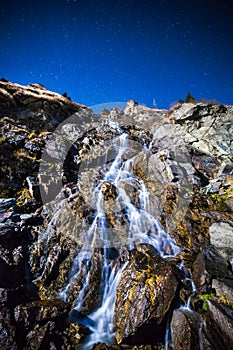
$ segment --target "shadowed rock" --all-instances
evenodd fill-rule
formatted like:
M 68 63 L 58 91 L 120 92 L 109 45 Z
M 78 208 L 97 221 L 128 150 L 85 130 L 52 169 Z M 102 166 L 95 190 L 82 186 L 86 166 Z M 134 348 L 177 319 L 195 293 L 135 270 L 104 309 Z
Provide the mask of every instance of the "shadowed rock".
M 202 317 L 206 320 L 206 325 L 203 329 L 205 335 L 214 350 L 218 350 L 233 349 L 233 326 L 232 328 L 233 320 L 233 311 L 230 307 L 218 302 L 218 301 L 213 299 L 207 301 L 207 310 L 202 312 Z
M 184 309 L 174 310 L 171 323 L 171 328 L 174 350 L 199 350 L 203 344 L 202 333 L 203 321 L 200 316 L 197 312 L 193 312 L 189 310 Z M 210 346 L 208 349 L 212 349 Z

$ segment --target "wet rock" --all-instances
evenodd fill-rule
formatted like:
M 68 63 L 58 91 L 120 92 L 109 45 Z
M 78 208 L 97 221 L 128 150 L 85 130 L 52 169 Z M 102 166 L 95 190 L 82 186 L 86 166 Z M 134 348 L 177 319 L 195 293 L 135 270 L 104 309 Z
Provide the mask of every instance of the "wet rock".
M 233 310 L 229 307 L 220 303 L 215 300 L 207 300 L 207 310 L 202 312 L 202 317 L 205 319 L 206 325 L 203 329 L 204 334 L 214 350 L 220 350 L 231 349 L 233 346 L 233 330 L 232 326 L 233 318 Z
M 26 328 L 33 324 L 37 322 L 47 321 L 59 318 L 65 319 L 68 315 L 69 309 L 69 304 L 63 302 L 59 300 L 55 300 L 51 301 L 50 300 L 46 301 L 35 301 L 31 303 L 24 305 L 19 305 L 15 307 L 14 312 L 14 316 L 16 323 L 22 323 Z
M 93 349 L 98 350 L 106 350 L 110 348 L 104 343 L 96 343 L 98 344 L 94 344 Z
M 71 203 L 72 210 L 73 210 L 80 219 L 84 218 L 90 223 L 91 223 L 94 215 L 94 210 L 92 206 L 88 205 L 85 201 L 85 200 L 81 194 L 78 194 L 76 198 L 74 198 L 74 203 Z
M 55 244 L 50 251 L 46 260 L 43 271 L 39 279 L 41 281 L 39 282 L 44 281 L 45 284 L 49 284 L 50 280 L 54 278 L 53 275 L 58 267 L 57 265 L 58 265 L 59 260 L 62 253 L 62 249 L 59 244 Z
M 133 250 L 130 255 L 130 260 L 125 270 L 123 271 L 121 279 L 117 289 L 117 296 L 115 308 L 115 325 L 117 342 L 120 343 L 129 336 L 135 334 L 141 326 L 153 320 L 159 325 L 166 317 L 166 315 L 170 308 L 172 303 L 175 298 L 179 283 L 178 280 L 179 271 L 174 267 L 157 255 L 153 247 L 145 245 L 140 245 L 137 250 Z
M 97 248 L 92 258 L 92 261 L 90 265 L 90 270 L 89 287 L 83 300 L 83 304 L 80 310 L 82 312 L 87 315 L 89 314 L 96 309 L 97 309 L 101 302 L 101 296 L 102 298 L 100 285 L 101 281 L 101 277 L 103 261 L 103 256 L 99 252 Z
M 84 334 L 86 335 L 88 330 L 81 326 L 76 323 L 70 323 L 66 328 L 63 334 L 64 334 L 65 337 L 64 342 L 63 349 L 67 349 L 70 347 L 71 350 L 75 350 L 80 344 Z
M 48 332 L 51 332 L 54 327 L 54 322 L 48 321 L 45 325 L 41 326 L 38 324 L 27 334 L 26 339 L 26 347 L 23 349 L 30 349 L 37 350 L 41 349 L 42 346 L 46 346 L 46 336 Z
M 202 347 L 203 349 L 202 329 L 203 325 L 203 321 L 198 313 L 190 310 L 184 309 L 174 310 L 171 322 L 171 329 L 173 341 L 174 350 L 198 350 Z
M 115 199 L 117 196 L 118 195 L 116 187 L 110 183 L 105 181 L 104 183 L 103 181 L 102 188 L 102 192 L 104 196 L 105 200 L 111 199 Z
M 221 280 L 226 279 L 232 279 L 232 272 L 230 271 L 227 263 L 216 250 L 212 247 L 208 247 L 200 253 L 198 255 L 196 259 L 193 264 L 192 271 L 192 275 L 194 283 L 199 291 L 205 293 L 210 293 L 212 286 L 212 280 L 215 279 Z
M 69 320 L 78 324 L 83 325 L 87 327 L 93 327 L 95 326 L 95 322 L 89 317 L 81 312 L 74 309 L 73 309 L 70 314 L 69 316 Z

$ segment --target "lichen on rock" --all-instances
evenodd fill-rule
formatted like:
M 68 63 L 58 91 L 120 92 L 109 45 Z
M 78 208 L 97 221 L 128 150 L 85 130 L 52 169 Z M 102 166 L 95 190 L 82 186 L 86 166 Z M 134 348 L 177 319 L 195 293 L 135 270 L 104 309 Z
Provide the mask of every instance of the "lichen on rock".
M 143 325 L 153 321 L 158 324 L 165 320 L 172 303 L 176 297 L 179 285 L 179 279 L 181 274 L 179 269 L 160 257 L 150 245 L 139 245 L 137 249 L 130 251 L 130 258 L 127 267 L 123 272 L 117 291 L 117 298 L 115 308 L 115 316 L 116 338 L 118 343 L 120 343 L 133 334 Z

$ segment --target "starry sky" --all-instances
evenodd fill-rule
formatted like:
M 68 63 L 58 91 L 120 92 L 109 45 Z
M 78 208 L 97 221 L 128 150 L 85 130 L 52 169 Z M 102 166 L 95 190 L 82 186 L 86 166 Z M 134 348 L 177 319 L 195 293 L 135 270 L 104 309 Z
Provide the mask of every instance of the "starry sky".
M 49 89 L 61 93 L 65 92 L 75 101 L 89 106 L 117 101 L 122 102 L 133 99 L 150 107 L 169 108 L 172 103 L 185 98 L 188 91 L 197 99 L 213 99 L 226 104 L 233 104 L 233 0 L 60 0 L 20 1 L 2 0 L 0 8 L 0 77 L 24 85 L 32 83 L 40 83 Z

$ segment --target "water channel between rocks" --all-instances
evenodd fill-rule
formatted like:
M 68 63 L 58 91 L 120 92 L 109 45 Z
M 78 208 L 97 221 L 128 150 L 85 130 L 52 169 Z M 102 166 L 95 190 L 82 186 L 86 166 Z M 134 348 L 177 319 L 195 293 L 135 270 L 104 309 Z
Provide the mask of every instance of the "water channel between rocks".
M 115 338 L 114 312 L 118 285 L 122 277 L 122 273 L 129 262 L 121 256 L 121 252 L 125 249 L 128 253 L 135 248 L 139 250 L 141 245 L 150 245 L 156 253 L 164 259 L 174 256 L 182 250 L 176 243 L 174 239 L 165 232 L 155 215 L 154 205 L 156 201 L 147 189 L 144 181 L 133 174 L 133 165 L 135 154 L 129 156 L 131 152 L 127 133 L 121 133 L 121 135 L 114 138 L 109 147 L 113 149 L 115 154 L 104 174 L 93 190 L 93 197 L 95 204 L 95 213 L 82 242 L 78 242 L 76 256 L 74 257 L 67 284 L 60 290 L 60 298 L 66 302 L 72 292 L 72 287 L 81 273 L 82 281 L 76 300 L 73 304 L 72 314 L 77 316 L 73 318 L 88 327 L 91 333 L 82 348 L 91 349 L 94 344 L 100 342 L 111 344 Z M 87 313 L 86 300 L 90 287 L 93 270 L 92 265 L 97 262 L 93 259 L 96 250 L 101 250 L 101 274 L 97 291 L 99 295 L 99 306 L 91 312 Z M 109 224 L 109 219 L 106 213 L 106 202 L 110 199 L 114 202 L 115 212 L 124 212 L 125 221 L 120 224 L 121 217 L 116 218 L 116 223 L 121 226 L 121 235 L 116 239 L 116 231 L 113 226 Z M 52 219 L 43 234 L 42 239 L 45 243 L 45 251 L 53 235 L 53 228 L 56 224 L 65 201 L 61 200 Z M 137 192 L 138 200 L 136 204 L 128 192 L 127 187 Z M 148 151 L 148 147 L 143 146 L 144 151 Z M 186 309 L 192 311 L 187 303 Z M 169 343 L 167 338 L 164 343 Z

